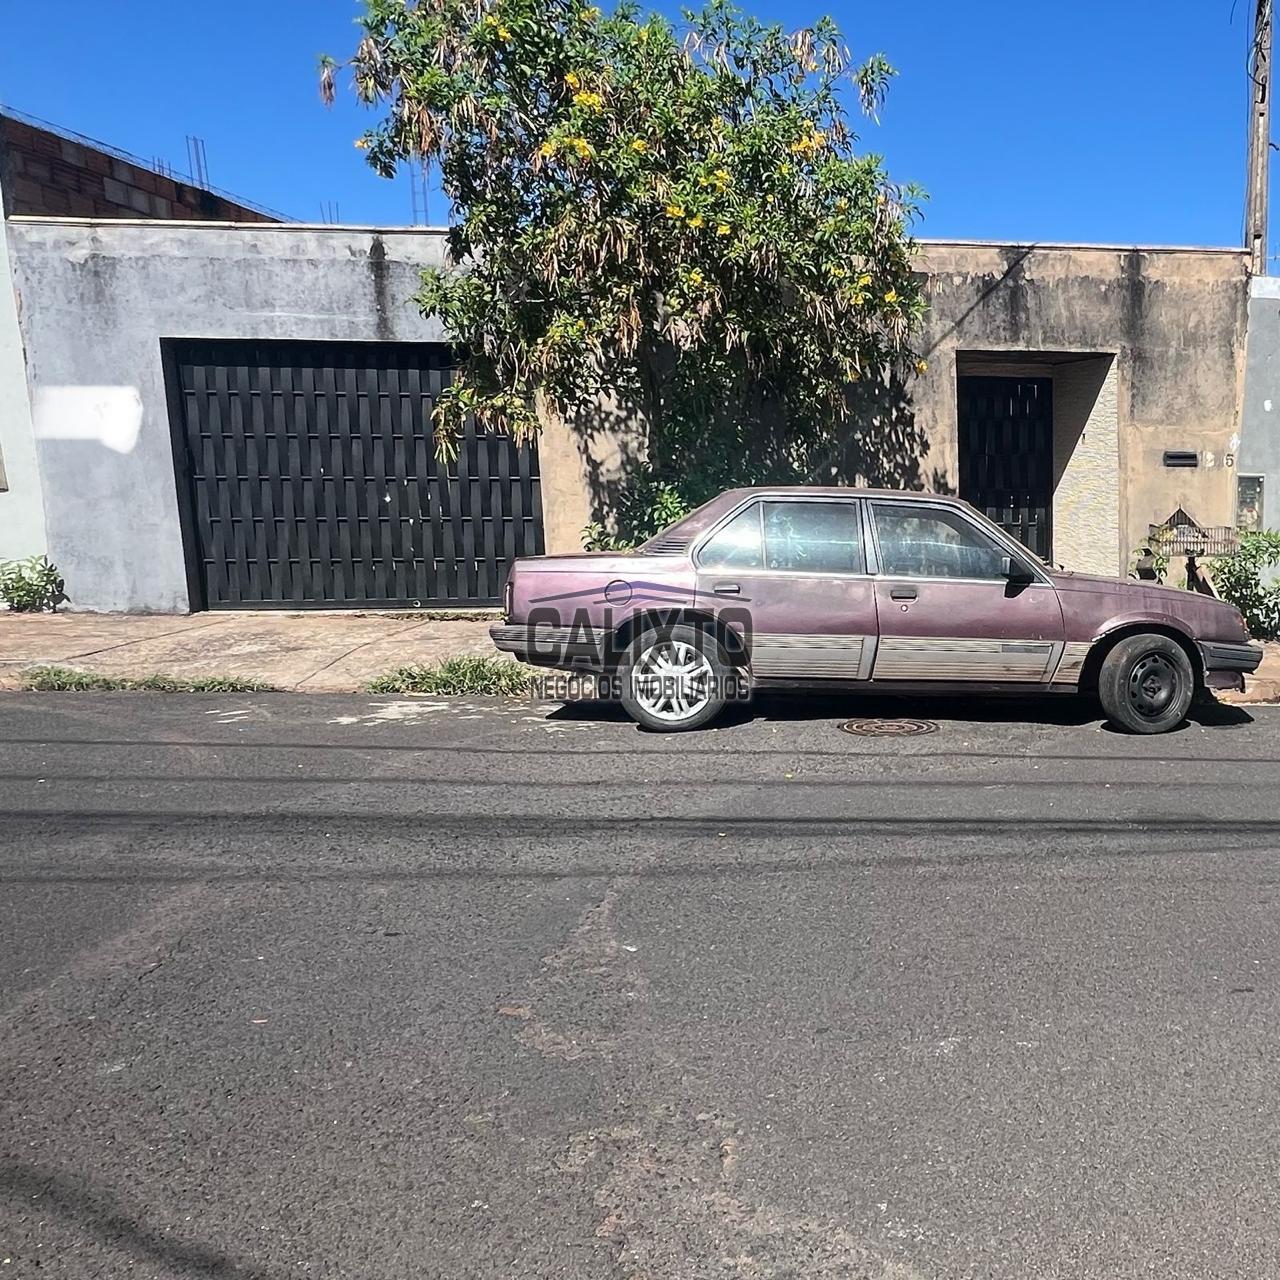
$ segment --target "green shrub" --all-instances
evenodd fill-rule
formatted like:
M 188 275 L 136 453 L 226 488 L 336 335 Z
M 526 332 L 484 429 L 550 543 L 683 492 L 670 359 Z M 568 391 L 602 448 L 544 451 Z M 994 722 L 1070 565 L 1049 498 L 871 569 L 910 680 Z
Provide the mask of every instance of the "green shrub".
M 22 688 L 33 691 L 148 691 L 190 693 L 277 692 L 275 687 L 257 680 L 218 676 L 187 679 L 163 675 L 154 675 L 137 678 L 110 676 L 58 666 L 43 666 L 24 670 L 19 677 Z
M 43 554 L 16 561 L 0 562 L 0 598 L 6 602 L 10 610 L 23 612 L 55 611 L 66 599 L 64 578 Z
M 641 472 L 631 479 L 628 487 L 619 495 L 616 512 L 616 531 L 612 533 L 601 523 L 594 522 L 583 529 L 584 549 L 588 551 L 626 551 L 634 548 L 681 519 L 691 510 L 692 506 L 674 485 Z
M 1280 564 L 1280 531 L 1241 533 L 1239 550 L 1235 555 L 1214 559 L 1212 572 L 1214 584 L 1220 596 L 1240 610 L 1244 617 L 1251 636 L 1258 639 L 1274 639 L 1280 636 L 1280 583 L 1264 581 L 1264 573 Z
M 510 661 L 487 656 L 462 655 L 428 666 L 406 666 L 370 681 L 366 687 L 367 692 L 375 694 L 420 693 L 443 695 L 485 695 L 516 696 L 527 695 L 531 687 L 528 670 Z

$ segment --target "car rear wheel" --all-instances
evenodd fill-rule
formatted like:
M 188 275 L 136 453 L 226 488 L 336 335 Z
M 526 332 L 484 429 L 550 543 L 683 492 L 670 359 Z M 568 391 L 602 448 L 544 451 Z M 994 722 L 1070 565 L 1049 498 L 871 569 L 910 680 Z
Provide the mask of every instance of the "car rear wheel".
M 1195 673 L 1190 660 L 1181 646 L 1169 637 L 1157 634 L 1143 634 L 1123 639 L 1105 656 L 1099 674 L 1099 696 L 1106 715 L 1112 723 L 1133 733 L 1150 734 L 1166 732 L 1179 726 L 1185 719 L 1196 691 Z
M 725 704 L 727 683 L 736 673 L 724 660 L 715 637 L 701 629 L 683 624 L 646 630 L 633 641 L 618 669 L 621 702 L 634 721 L 648 729 L 667 732 L 684 731 L 702 727 L 718 716 Z

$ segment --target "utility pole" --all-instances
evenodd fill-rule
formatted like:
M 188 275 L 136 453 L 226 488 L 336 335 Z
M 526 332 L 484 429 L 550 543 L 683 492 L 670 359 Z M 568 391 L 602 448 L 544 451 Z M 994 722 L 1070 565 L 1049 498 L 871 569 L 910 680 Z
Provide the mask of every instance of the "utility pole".
M 1268 267 L 1268 232 L 1271 66 L 1272 50 L 1273 0 L 1256 0 L 1253 38 L 1248 66 L 1250 81 L 1250 112 L 1245 231 L 1253 275 L 1266 275 Z

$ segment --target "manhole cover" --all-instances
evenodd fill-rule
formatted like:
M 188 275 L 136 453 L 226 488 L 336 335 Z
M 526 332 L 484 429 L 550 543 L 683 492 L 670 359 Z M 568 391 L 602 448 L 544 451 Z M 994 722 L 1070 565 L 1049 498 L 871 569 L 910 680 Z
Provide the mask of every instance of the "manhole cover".
M 913 719 L 868 718 L 850 720 L 840 726 L 842 731 L 859 736 L 915 736 L 937 732 L 938 726 L 935 722 Z

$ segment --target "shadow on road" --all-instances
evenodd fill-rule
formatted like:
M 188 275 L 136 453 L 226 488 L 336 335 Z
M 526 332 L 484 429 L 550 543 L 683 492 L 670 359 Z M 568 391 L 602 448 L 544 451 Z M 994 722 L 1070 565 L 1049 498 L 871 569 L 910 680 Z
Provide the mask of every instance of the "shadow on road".
M 1063 695 L 1049 696 L 939 694 L 928 696 L 769 690 L 756 695 L 750 703 L 730 707 L 713 723 L 721 730 L 757 721 L 797 722 L 853 718 L 920 719 L 948 722 L 1034 724 L 1080 727 L 1100 722 L 1103 731 L 1123 733 L 1106 722 L 1096 697 Z M 1178 733 L 1192 724 L 1211 729 L 1239 728 L 1255 722 L 1246 708 L 1211 700 L 1196 703 Z M 626 721 L 630 718 L 618 703 L 596 702 L 565 703 L 547 716 L 551 721 Z
M 0 1200 L 7 1199 L 42 1218 L 54 1214 L 88 1231 L 108 1248 L 122 1250 L 134 1258 L 189 1276 L 207 1277 L 213 1280 L 270 1280 L 270 1273 L 201 1244 L 176 1240 L 146 1225 L 119 1203 L 115 1193 L 82 1177 L 15 1160 L 0 1161 Z M 16 1248 L 16 1242 L 6 1242 L 10 1248 Z

